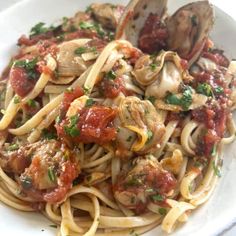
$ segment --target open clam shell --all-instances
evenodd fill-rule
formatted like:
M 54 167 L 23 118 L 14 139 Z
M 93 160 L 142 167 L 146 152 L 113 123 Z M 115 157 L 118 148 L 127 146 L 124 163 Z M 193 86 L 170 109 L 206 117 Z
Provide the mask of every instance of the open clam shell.
M 162 49 L 177 52 L 179 56 L 188 60 L 190 66 L 197 60 L 203 49 L 207 38 L 214 22 L 214 15 L 213 8 L 208 1 L 199 1 L 188 4 L 178 9 L 172 16 L 168 17 L 166 13 L 167 0 L 132 0 L 127 6 L 118 26 L 116 33 L 116 39 L 122 38 L 131 42 L 135 47 L 139 47 L 139 40 L 144 27 L 149 27 L 150 24 L 154 24 L 158 22 L 151 22 L 150 17 L 152 14 L 159 17 L 155 19 L 160 21 L 160 24 L 153 28 L 153 31 L 148 32 L 147 36 L 152 38 L 151 42 L 156 42 L 155 37 L 160 37 L 161 42 L 160 46 L 156 47 L 153 45 L 149 45 L 147 52 L 155 53 Z M 158 31 L 158 26 L 162 30 L 166 31 L 166 37 L 159 36 L 154 31 Z M 149 40 L 143 43 L 149 44 Z M 150 22 L 147 22 L 148 18 Z
M 208 1 L 198 1 L 186 5 L 177 10 L 172 16 L 168 19 L 166 24 L 168 32 L 168 38 L 167 42 L 168 50 L 176 51 L 180 57 L 190 60 L 190 64 L 198 58 L 204 46 L 206 40 L 213 25 L 214 21 L 214 14 L 213 9 L 211 5 Z

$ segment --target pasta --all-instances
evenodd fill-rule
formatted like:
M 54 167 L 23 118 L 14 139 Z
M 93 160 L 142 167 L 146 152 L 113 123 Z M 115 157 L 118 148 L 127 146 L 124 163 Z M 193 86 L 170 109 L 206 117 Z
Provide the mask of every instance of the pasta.
M 126 7 L 109 4 L 93 4 L 84 12 L 77 12 L 73 18 L 63 18 L 61 25 L 48 27 L 43 23 L 39 23 L 31 29 L 30 36 L 23 36 L 18 40 L 19 52 L 14 56 L 0 79 L 0 200 L 7 205 L 21 211 L 39 211 L 57 225 L 59 236 L 77 235 L 90 236 L 121 236 L 142 234 L 160 225 L 168 233 L 172 232 L 177 224 L 186 222 L 190 213 L 209 199 L 221 174 L 222 159 L 221 155 L 224 145 L 234 141 L 236 129 L 232 115 L 236 101 L 235 91 L 236 63 L 226 58 L 221 50 L 215 48 L 208 35 L 213 17 L 212 9 L 208 1 L 193 3 L 180 8 L 173 16 L 166 17 L 163 6 L 159 14 L 149 13 L 136 39 L 128 33 L 129 28 L 127 13 L 142 1 L 133 1 Z M 182 13 L 183 21 L 191 36 L 184 35 L 177 23 Z M 203 6 L 206 13 L 204 17 L 201 11 Z

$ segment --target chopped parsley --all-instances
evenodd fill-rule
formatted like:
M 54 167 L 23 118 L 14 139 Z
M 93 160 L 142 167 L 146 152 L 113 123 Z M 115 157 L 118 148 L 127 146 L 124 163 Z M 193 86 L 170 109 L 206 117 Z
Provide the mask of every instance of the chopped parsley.
M 19 145 L 15 143 L 16 144 L 12 144 L 7 147 L 7 151 L 14 151 L 18 149 L 19 149 Z
M 79 118 L 78 115 L 73 115 L 75 116 L 70 117 L 70 124 L 69 126 L 65 126 L 64 129 L 65 133 L 70 136 L 73 137 L 79 136 L 80 135 L 80 131 L 77 127 L 77 123 Z
M 154 191 L 154 189 L 152 188 L 148 188 L 144 191 L 148 193 L 153 193 Z
M 27 105 L 33 108 L 36 108 L 37 105 L 35 100 L 31 99 L 30 98 L 27 102 Z
M 140 235 L 136 232 L 135 231 L 133 228 L 130 232 L 130 235 L 133 236 L 138 236 Z
M 103 38 L 104 38 L 104 37 L 106 33 L 100 24 L 96 23 L 85 22 L 83 21 L 79 23 L 80 30 L 81 29 L 88 29 L 95 30 L 100 37 Z
M 91 5 L 87 6 L 87 7 L 85 11 L 86 13 L 90 13 L 88 12 L 92 11 Z
M 214 173 L 216 176 L 221 177 L 221 173 L 219 168 L 213 161 L 212 165 Z
M 153 132 L 150 130 L 148 130 L 147 133 L 148 139 L 147 140 L 147 144 L 153 137 Z
M 153 96 L 151 96 L 146 99 L 148 100 L 153 104 L 155 104 L 156 98 Z
M 164 197 L 162 195 L 158 194 L 154 195 L 150 197 L 155 201 L 163 201 L 164 199 Z
M 213 96 L 213 94 L 212 89 L 210 85 L 206 83 L 202 83 L 202 84 L 199 83 L 196 90 L 198 92 L 196 93 L 202 94 L 208 96 L 208 97 Z
M 30 32 L 30 36 L 33 36 L 41 34 L 46 33 L 53 30 L 54 28 L 53 26 L 47 27 L 45 27 L 45 23 L 41 22 L 37 23 L 34 27 L 32 27 Z
M 41 134 L 43 138 L 44 139 L 49 140 L 53 139 L 57 139 L 57 135 L 56 132 L 52 131 L 50 131 L 47 129 L 43 129 L 41 133 Z
M 111 80 L 115 80 L 117 76 L 115 72 L 112 70 L 110 70 L 105 76 L 106 79 Z
M 94 24 L 89 22 L 87 22 L 83 21 L 79 23 L 80 30 L 81 29 L 89 29 L 94 28 Z
M 83 87 L 84 94 L 89 94 L 91 90 L 91 88 L 84 86 Z
M 165 208 L 159 208 L 159 210 L 158 211 L 160 215 L 166 215 L 167 211 Z
M 20 98 L 17 96 L 15 96 L 14 99 L 14 104 L 16 104 L 20 103 Z
M 69 19 L 68 17 L 63 17 L 62 20 L 62 25 L 64 26 L 68 23 Z
M 73 52 L 77 55 L 81 55 L 85 53 L 92 52 L 96 53 L 95 52 L 97 51 L 96 47 L 90 47 L 92 48 L 84 47 L 80 47 L 78 48 Z
M 55 120 L 55 123 L 58 124 L 61 122 L 61 117 L 59 116 L 57 116 Z
M 39 59 L 35 58 L 31 60 L 25 59 L 27 60 L 23 60 L 15 61 L 14 63 L 14 67 L 18 67 L 23 68 L 26 70 L 28 77 L 28 79 L 36 79 L 37 77 L 37 72 L 35 70 L 36 65 L 38 61 L 38 60 Z
M 85 106 L 85 107 L 89 107 L 93 105 L 95 103 L 93 99 L 92 98 L 88 98 L 90 99 L 87 99 Z
M 211 156 L 215 156 L 216 154 L 217 149 L 217 145 L 215 144 L 214 144 L 211 152 Z
M 55 171 L 53 167 L 49 167 L 48 172 L 48 176 L 51 182 L 55 182 L 56 180 L 56 175 Z
M 155 71 L 157 67 L 158 66 L 154 63 L 153 63 L 149 65 L 151 70 L 151 71 Z
M 167 104 L 177 105 L 181 106 L 183 110 L 188 110 L 188 109 L 192 103 L 192 91 L 190 87 L 188 86 L 186 86 L 184 91 L 182 97 L 180 97 L 180 98 L 175 95 L 171 93 L 170 93 L 166 96 L 165 100 Z
M 224 91 L 223 87 L 220 87 L 220 86 L 216 88 L 215 89 L 216 94 L 222 94 Z
M 150 64 L 149 66 L 151 70 L 151 71 L 155 71 L 158 66 L 160 66 L 161 62 L 162 61 L 155 61 L 155 62 Z
M 80 47 L 78 48 L 73 52 L 77 55 L 80 55 L 86 52 L 86 47 Z

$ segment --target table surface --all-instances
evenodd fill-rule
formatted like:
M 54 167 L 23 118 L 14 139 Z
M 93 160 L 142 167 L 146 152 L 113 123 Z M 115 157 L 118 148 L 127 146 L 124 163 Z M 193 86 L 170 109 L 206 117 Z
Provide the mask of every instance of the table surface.
M 236 18 L 235 1 L 231 0 L 224 0 L 226 1 L 218 0 L 211 0 L 209 1 L 220 8 L 231 16 L 236 20 Z M 9 0 L 7 1 L 0 1 L 0 12 L 7 8 L 12 6 L 14 4 L 23 0 Z M 220 235 L 217 236 L 235 236 L 236 234 L 236 221 L 232 226 L 227 229 Z

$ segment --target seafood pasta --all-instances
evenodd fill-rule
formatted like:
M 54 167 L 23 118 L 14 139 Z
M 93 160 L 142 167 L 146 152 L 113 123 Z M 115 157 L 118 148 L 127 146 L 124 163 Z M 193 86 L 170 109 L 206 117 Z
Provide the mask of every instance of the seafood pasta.
M 216 48 L 208 35 L 213 25 L 214 17 L 212 6 L 206 1 L 195 2 L 182 7 L 171 16 L 167 13 L 165 0 L 159 1 L 132 0 L 127 7 L 118 5 L 93 3 L 85 12 L 78 11 L 73 18 L 63 18 L 59 26 L 48 26 L 40 22 L 31 29 L 29 36 L 22 35 L 18 40 L 19 49 L 17 55 L 13 56 L 0 80 L 0 179 L 0 200 L 7 205 L 19 210 L 28 212 L 37 211 L 42 213 L 58 226 L 58 235 L 105 235 L 138 235 L 148 231 L 159 225 L 167 232 L 171 232 L 178 223 L 187 221 L 189 214 L 195 209 L 209 199 L 221 174 L 222 159 L 220 154 L 224 145 L 235 140 L 235 125 L 231 115 L 236 105 L 236 93 L 235 86 L 236 64 L 224 56 L 223 51 Z

